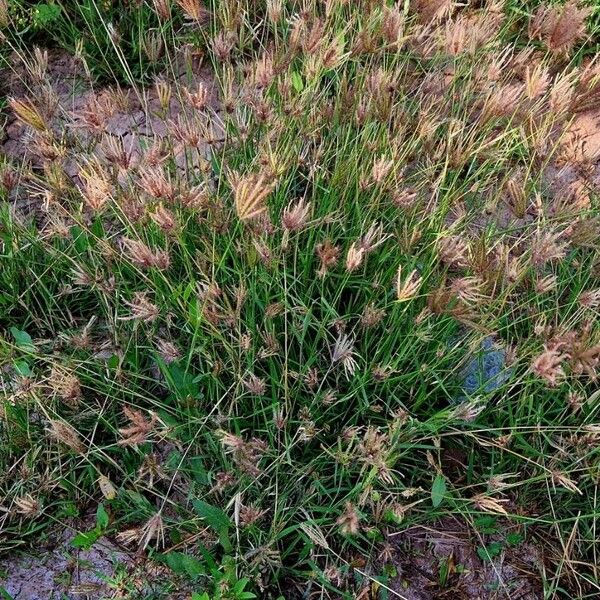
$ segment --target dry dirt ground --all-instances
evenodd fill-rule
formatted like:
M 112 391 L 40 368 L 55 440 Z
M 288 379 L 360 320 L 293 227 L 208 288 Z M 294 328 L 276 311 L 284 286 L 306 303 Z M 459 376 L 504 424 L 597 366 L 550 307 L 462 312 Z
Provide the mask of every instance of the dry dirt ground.
M 194 92 L 201 83 L 208 91 L 207 109 L 210 114 L 211 130 L 214 140 L 222 139 L 220 114 L 221 110 L 216 85 L 209 69 L 192 59 L 175 66 L 176 72 L 164 76 L 163 81 L 172 84 L 173 92 L 167 106 L 161 102 L 159 86 L 151 86 L 144 90 L 91 87 L 83 75 L 82 66 L 72 57 L 59 50 L 49 50 L 48 55 L 47 79 L 51 82 L 51 93 L 31 76 L 21 58 L 15 56 L 0 80 L 0 93 L 17 98 L 34 98 L 45 107 L 57 137 L 72 145 L 75 141 L 64 136 L 75 138 L 78 149 L 92 148 L 101 137 L 111 136 L 121 143 L 124 150 L 131 155 L 131 163 L 134 167 L 142 148 L 147 148 L 167 137 L 169 122 L 176 125 L 180 116 L 185 120 L 185 100 L 176 94 L 181 83 Z M 0 152 L 12 159 L 27 163 L 34 167 L 41 165 L 44 149 L 33 143 L 30 128 L 18 121 L 9 111 L 4 126 L 0 131 Z M 66 156 L 60 162 L 66 175 L 76 180 L 80 166 Z M 175 154 L 176 165 L 181 169 L 193 168 L 187 155 Z M 209 144 L 200 144 L 200 155 L 210 156 Z M 78 153 L 79 160 L 85 158 L 85 149 Z M 102 111 L 107 117 L 97 119 Z
M 525 543 L 512 547 L 503 547 L 502 552 L 491 560 L 482 560 L 476 550 L 482 546 L 482 539 L 462 521 L 447 519 L 427 527 L 414 527 L 390 536 L 386 562 L 395 565 L 397 574 L 389 584 L 389 596 L 409 600 L 493 600 L 503 598 L 514 600 L 543 599 L 540 575 L 544 561 L 541 548 Z M 141 557 L 129 554 L 106 540 L 99 541 L 90 551 L 75 550 L 70 543 L 74 533 L 62 531 L 55 535 L 53 543 L 31 555 L 10 556 L 0 560 L 0 584 L 15 600 L 41 600 L 116 597 L 119 577 L 140 577 L 150 581 L 148 566 L 144 565 L 139 576 Z M 93 126 L 93 104 L 112 92 L 102 89 L 91 89 L 81 75 L 81 66 L 62 52 L 50 51 L 48 72 L 58 103 L 55 109 L 56 123 L 68 123 L 72 134 L 83 140 L 98 133 Z M 107 119 L 103 132 L 119 138 L 132 154 L 166 136 L 165 114 L 155 86 L 140 93 L 130 89 L 122 94 L 126 101 Z M 593 168 L 589 175 L 590 186 L 597 187 L 600 180 L 600 111 L 599 107 L 577 115 L 570 127 L 570 134 Z M 0 128 L 0 152 L 16 160 L 24 160 L 34 167 L 40 163 L 39 149 L 31 143 L 30 131 L 9 115 L 5 115 L 4 136 Z M 172 77 L 192 88 L 202 82 L 210 92 L 209 104 L 213 117 L 215 133 L 218 137 L 220 107 L 216 86 L 207 68 L 197 65 L 193 70 L 183 69 Z M 5 93 L 17 97 L 35 95 L 34 85 L 16 59 L 13 67 L 4 78 Z M 550 165 L 545 175 L 547 185 L 556 192 L 578 178 L 573 171 Z M 174 94 L 168 107 L 169 119 L 175 119 L 183 112 L 182 103 Z M 62 165 L 68 176 L 77 179 L 78 165 L 67 161 Z M 179 168 L 190 168 L 183 157 L 179 158 Z
M 544 562 L 543 552 L 540 548 L 528 543 L 523 543 L 510 547 L 504 543 L 506 530 L 500 534 L 480 535 L 463 521 L 458 519 L 445 518 L 440 522 L 426 526 L 416 526 L 390 536 L 390 557 L 398 572 L 398 576 L 391 581 L 390 588 L 404 600 L 536 600 L 544 598 L 541 579 Z M 497 557 L 482 559 L 479 554 L 484 547 L 493 548 L 495 543 L 503 545 Z
M 131 551 L 102 536 L 89 550 L 75 548 L 72 543 L 76 530 L 69 527 L 55 530 L 40 547 L 18 553 L 14 551 L 0 560 L 0 598 L 19 600 L 98 600 L 122 598 L 134 599 L 163 598 L 170 600 L 190 600 L 191 590 L 186 582 L 173 583 L 178 592 L 165 592 L 165 583 L 174 581 L 174 576 L 166 567 L 147 559 L 144 553 Z M 88 530 L 93 518 L 77 524 L 77 530 Z
M 16 600 L 56 600 L 64 598 L 102 598 L 106 592 L 106 578 L 119 577 L 119 571 L 124 572 L 133 562 L 131 557 L 121 551 L 107 540 L 100 540 L 89 550 L 78 550 L 69 544 L 74 534 L 64 530 L 51 544 L 34 554 L 13 556 L 0 561 L 0 584 L 10 596 Z

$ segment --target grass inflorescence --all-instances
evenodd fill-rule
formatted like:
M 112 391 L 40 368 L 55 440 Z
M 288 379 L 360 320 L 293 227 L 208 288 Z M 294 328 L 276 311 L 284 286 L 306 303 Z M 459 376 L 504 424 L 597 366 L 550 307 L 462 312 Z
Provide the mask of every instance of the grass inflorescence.
M 29 151 L 0 158 L 0 465 L 0 540 L 8 552 L 25 547 L 46 530 L 102 509 L 92 536 L 104 535 L 169 567 L 209 598 L 280 597 L 400 597 L 397 534 L 423 523 L 433 530 L 450 515 L 476 532 L 485 518 L 543 551 L 535 570 L 542 597 L 590 598 L 598 594 L 596 529 L 599 441 L 597 374 L 600 362 L 597 162 L 600 145 L 582 124 L 600 102 L 600 65 L 596 59 L 598 11 L 590 5 L 422 0 L 397 4 L 375 1 L 153 2 L 121 9 L 119 21 L 93 0 L 82 8 L 59 2 L 44 37 L 69 49 L 89 95 L 77 117 L 49 77 L 48 52 L 23 44 L 27 6 L 0 0 L 0 29 L 7 77 L 18 78 L 25 93 L 7 99 L 6 115 L 23 131 Z M 460 594 L 461 569 L 447 567 L 435 589 Z M 141 116 L 126 135 L 109 124 L 135 106 Z M 112 581 L 115 597 L 141 597 L 131 580 Z M 500 577 L 490 597 L 511 597 L 511 586 Z M 494 560 L 481 536 L 484 558 Z

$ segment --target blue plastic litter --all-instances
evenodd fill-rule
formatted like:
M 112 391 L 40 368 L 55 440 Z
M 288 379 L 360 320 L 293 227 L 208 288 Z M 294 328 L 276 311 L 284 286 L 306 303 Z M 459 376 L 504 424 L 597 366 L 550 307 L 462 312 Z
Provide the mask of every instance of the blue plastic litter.
M 478 393 L 492 392 L 500 387 L 509 380 L 512 371 L 506 364 L 506 353 L 504 349 L 494 347 L 494 342 L 492 338 L 488 337 L 483 340 L 481 344 L 480 349 L 477 353 L 464 369 L 462 384 L 463 392 L 467 395 L 472 395 Z

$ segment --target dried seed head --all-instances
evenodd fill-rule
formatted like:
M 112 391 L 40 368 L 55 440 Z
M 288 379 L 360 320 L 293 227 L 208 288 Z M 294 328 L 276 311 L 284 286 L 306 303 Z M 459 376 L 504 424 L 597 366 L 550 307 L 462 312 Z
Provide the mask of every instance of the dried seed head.
M 543 4 L 538 7 L 529 25 L 529 33 L 530 37 L 542 40 L 551 52 L 558 54 L 568 54 L 579 40 L 585 36 L 586 30 L 585 20 L 594 10 L 590 7 L 580 7 L 580 2 L 569 0 L 566 4 L 550 6 Z
M 170 364 L 180 359 L 181 357 L 181 353 L 175 344 L 167 340 L 159 337 L 156 341 L 157 350 L 159 354 L 162 359 L 166 364 Z
M 311 203 L 302 199 L 290 204 L 284 209 L 282 216 L 282 224 L 285 229 L 289 231 L 297 231 L 303 228 L 307 223 L 309 219 L 311 210 Z
M 373 303 L 368 303 L 365 307 L 361 316 L 361 325 L 366 328 L 374 327 L 380 323 L 385 317 L 386 313 L 383 308 L 376 308 Z
M 164 270 L 168 269 L 170 265 L 170 258 L 167 251 L 160 250 L 152 251 L 146 244 L 141 241 L 123 237 L 122 242 L 123 250 L 130 261 L 139 266 L 147 268 L 154 267 Z
M 145 292 L 135 292 L 131 302 L 125 302 L 124 304 L 131 309 L 131 315 L 127 317 L 121 317 L 120 320 L 138 320 L 146 322 L 151 322 L 160 316 L 160 309 L 155 305 L 149 301 Z
M 254 506 L 241 506 L 239 511 L 240 523 L 243 527 L 248 527 L 258 522 L 268 511 L 268 509 L 261 510 Z
M 360 524 L 360 517 L 355 507 L 351 502 L 347 502 L 345 506 L 345 510 L 337 520 L 336 522 L 339 526 L 340 530 L 343 535 L 355 535 L 358 533 Z
M 416 270 L 413 270 L 406 278 L 402 278 L 402 269 L 401 265 L 398 269 L 396 284 L 396 293 L 398 302 L 404 302 L 414 298 L 420 288 L 423 279 L 418 275 Z
M 73 374 L 68 371 L 57 367 L 53 367 L 48 382 L 51 390 L 68 404 L 72 406 L 77 406 L 82 396 L 81 385 L 79 379 Z
M 154 85 L 156 96 L 163 111 L 168 111 L 172 95 L 172 87 L 168 82 L 161 78 L 157 78 Z
M 383 13 L 383 19 L 381 29 L 383 40 L 389 45 L 393 47 L 398 47 L 402 41 L 404 25 L 404 19 L 398 3 L 392 6 L 384 6 Z
M 600 344 L 591 345 L 587 339 L 588 337 L 584 331 L 576 342 L 574 342 L 569 350 L 570 365 L 573 373 L 578 375 L 585 374 L 593 381 L 597 381 L 597 369 L 600 362 Z
M 3 164 L 0 168 L 0 182 L 7 192 L 11 192 L 16 186 L 19 178 L 17 174 L 13 168 L 8 164 Z
M 234 199 L 236 211 L 241 221 L 248 221 L 254 219 L 264 214 L 267 210 L 266 199 L 274 188 L 274 184 L 269 182 L 264 174 L 260 174 L 251 173 L 241 176 L 232 172 L 229 177 L 229 181 L 234 193 Z
M 266 391 L 266 385 L 265 380 L 251 373 L 243 382 L 245 386 L 251 394 L 260 396 L 265 395 Z
M 0 0 L 0 29 L 3 28 L 8 27 L 9 21 L 9 9 L 8 0 Z
M 177 3 L 184 13 L 187 19 L 200 23 L 204 22 L 210 15 L 201 0 L 177 0 Z
M 219 31 L 212 40 L 211 45 L 212 51 L 219 62 L 226 62 L 230 59 L 231 53 L 235 45 L 235 38 L 231 31 Z
M 452 416 L 456 419 L 466 422 L 473 422 L 479 414 L 485 409 L 485 404 L 477 399 L 473 399 L 475 400 L 461 402 L 452 412 Z
M 509 501 L 505 499 L 495 499 L 485 494 L 478 494 L 471 499 L 473 504 L 482 511 L 497 514 L 508 515 L 507 511 L 502 504 Z
M 563 232 L 547 232 L 539 231 L 536 235 L 532 243 L 531 252 L 531 262 L 536 267 L 540 267 L 551 261 L 559 260 L 565 257 L 567 248 L 567 243 L 561 239 L 563 236 Z
M 116 536 L 118 542 L 128 546 L 133 544 L 138 543 L 141 537 L 141 528 L 130 528 L 125 530 L 118 532 Z
M 371 173 L 371 182 L 376 185 L 380 185 L 384 183 L 387 178 L 392 171 L 394 166 L 394 160 L 382 156 L 375 159 L 372 166 Z
M 325 31 L 325 24 L 320 18 L 315 18 L 309 31 L 303 38 L 301 42 L 302 48 L 306 55 L 310 56 L 316 54 L 325 41 L 326 40 Z
M 180 190 L 179 200 L 182 205 L 183 206 L 190 209 L 201 210 L 207 208 L 209 201 L 209 195 L 204 185 L 201 185 L 193 187 L 185 187 Z
M 151 213 L 150 211 L 150 219 L 159 226 L 161 230 L 168 234 L 173 234 L 177 232 L 178 228 L 178 224 L 175 215 L 160 202 Z
M 167 181 L 168 189 L 163 182 L 165 178 L 163 172 L 155 169 L 166 161 L 169 155 L 169 151 L 163 139 L 157 138 L 148 149 L 144 151 L 142 158 L 143 164 L 148 168 L 147 175 L 147 182 L 148 186 L 152 186 L 152 180 L 156 179 L 160 180 L 161 189 L 157 190 L 156 196 L 153 188 L 144 191 L 157 198 L 163 197 L 162 194 L 171 190 L 172 189 Z M 169 195 L 165 193 L 164 198 Z
M 557 277 L 554 275 L 549 275 L 535 280 L 535 291 L 540 294 L 548 293 L 556 289 L 558 281 Z
M 597 309 L 600 305 L 600 289 L 596 289 L 594 290 L 587 290 L 583 292 L 579 295 L 578 301 L 580 305 L 584 308 L 589 309 Z
M 153 430 L 157 421 L 157 416 L 151 412 L 151 417 L 148 421 L 141 411 L 129 408 L 128 406 L 123 406 L 123 412 L 125 416 L 132 424 L 128 427 L 118 429 L 121 438 L 117 443 L 121 446 L 136 446 L 145 443 Z
M 276 302 L 268 305 L 265 310 L 265 319 L 271 319 L 281 314 L 284 310 L 284 305 L 280 302 Z
M 165 21 L 170 19 L 171 15 L 171 7 L 170 0 L 152 0 L 155 11 L 160 18 Z
M 550 84 L 550 75 L 547 67 L 542 62 L 533 67 L 527 66 L 525 72 L 525 92 L 527 97 L 532 100 L 537 98 L 546 92 Z
M 102 145 L 102 151 L 106 159 L 111 163 L 116 165 L 123 170 L 127 170 L 131 166 L 132 158 L 133 138 L 130 149 L 126 151 L 122 138 L 112 135 L 106 135 L 103 140 Z
M 348 250 L 346 257 L 346 270 L 350 272 L 354 271 L 360 267 L 362 263 L 364 258 L 365 252 L 364 248 L 360 247 L 355 241 Z
M 343 63 L 345 58 L 344 51 L 344 41 L 342 37 L 336 37 L 327 45 L 322 48 L 319 57 L 320 62 L 325 69 L 333 69 L 339 66 Z
M 85 454 L 86 448 L 75 429 L 70 425 L 64 421 L 54 420 L 50 420 L 49 423 L 50 427 L 48 431 L 53 438 L 69 447 L 78 454 Z
M 189 88 L 185 87 L 183 89 L 183 94 L 186 101 L 197 110 L 203 111 L 207 107 L 209 99 L 209 92 L 207 87 L 200 81 L 195 91 L 191 91 Z
M 41 510 L 41 503 L 30 494 L 25 495 L 20 497 L 14 498 L 15 510 L 18 514 L 20 514 L 28 518 L 33 518 L 38 515 Z
M 139 171 L 139 179 L 138 184 L 142 191 L 154 198 L 161 199 L 173 199 L 175 192 L 173 184 L 167 179 L 162 169 L 156 167 L 152 168 L 144 168 Z M 154 152 L 162 152 L 162 146 L 154 146 Z M 152 156 L 152 148 L 146 155 L 146 160 Z
M 44 132 L 48 130 L 48 126 L 45 119 L 42 114 L 30 99 L 23 99 L 9 98 L 9 105 L 19 120 L 30 127 L 39 132 Z
M 577 70 L 567 70 L 557 74 L 550 89 L 549 100 L 549 106 L 551 113 L 558 118 L 564 115 L 571 106 L 575 92 L 575 83 L 577 79 Z
M 451 266 L 459 268 L 466 267 L 469 261 L 469 248 L 466 242 L 457 236 L 446 236 L 440 238 L 438 242 L 438 252 L 441 260 Z
M 520 107 L 525 89 L 523 84 L 508 84 L 492 88 L 485 100 L 481 118 L 483 122 L 494 117 L 509 117 L 515 114 Z
M 267 0 L 267 15 L 271 24 L 275 25 L 281 20 L 283 13 L 283 0 Z
M 392 199 L 393 203 L 399 208 L 404 209 L 410 208 L 414 203 L 418 195 L 416 191 L 412 189 L 403 189 L 395 193 Z
M 484 285 L 484 281 L 477 277 L 470 276 L 472 277 L 463 277 L 453 280 L 450 286 L 451 291 L 463 302 L 469 305 L 475 305 L 480 303 L 485 297 L 482 291 Z
M 519 473 L 499 473 L 501 474 L 492 475 L 488 480 L 488 491 L 493 492 L 501 491 L 508 487 L 516 484 L 512 484 L 506 480 L 513 479 L 519 477 Z
M 351 377 L 357 369 L 358 365 L 354 356 L 354 341 L 345 334 L 341 334 L 337 339 L 331 350 L 331 359 L 333 364 L 340 362 L 343 366 L 347 377 Z
M 254 64 L 252 80 L 254 86 L 261 90 L 267 88 L 273 80 L 275 76 L 275 66 L 273 56 L 270 52 L 265 52 Z
M 85 167 L 81 168 L 79 173 L 84 182 L 84 186 L 82 193 L 86 206 L 94 212 L 100 212 L 112 197 L 112 185 L 110 184 L 108 175 L 99 163 L 89 163 Z
M 258 466 L 260 461 L 264 455 L 267 448 L 266 443 L 259 439 L 255 438 L 246 441 L 239 436 L 223 431 L 219 431 L 218 434 L 225 451 L 233 455 L 234 461 L 241 471 L 256 477 L 262 472 Z
M 452 11 L 454 4 L 451 0 L 418 0 L 415 4 L 415 9 L 419 16 L 419 20 L 424 23 L 434 20 L 438 20 L 448 15 Z
M 365 254 L 368 254 L 374 250 L 389 238 L 390 236 L 384 233 L 382 224 L 373 223 L 362 237 L 360 241 L 359 247 L 365 251 Z
M 583 492 L 578 488 L 576 484 L 567 474 L 557 470 L 552 470 L 551 474 L 553 483 L 556 485 L 560 485 L 569 491 L 574 493 L 578 493 L 579 495 L 583 495 Z
M 536 375 L 546 380 L 550 386 L 555 387 L 559 380 L 564 377 L 564 373 L 561 364 L 568 357 L 557 350 L 546 347 L 543 353 L 535 358 L 531 365 L 531 371 Z
M 334 245 L 329 239 L 322 243 L 316 246 L 316 251 L 321 263 L 317 274 L 321 279 L 325 276 L 329 269 L 335 266 L 338 262 L 340 251 L 339 247 Z
M 139 532 L 140 536 L 139 541 L 139 548 L 143 550 L 147 547 L 152 540 L 156 540 L 155 547 L 158 548 L 164 545 L 164 523 L 160 513 L 156 513 L 144 524 Z

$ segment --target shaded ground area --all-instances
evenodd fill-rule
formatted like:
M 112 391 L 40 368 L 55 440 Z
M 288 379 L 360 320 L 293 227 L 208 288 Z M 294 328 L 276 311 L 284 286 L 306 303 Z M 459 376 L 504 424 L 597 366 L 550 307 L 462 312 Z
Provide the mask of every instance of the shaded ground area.
M 397 570 L 397 577 L 392 580 L 391 589 L 406 600 L 447 600 L 489 599 L 534 600 L 544 598 L 540 574 L 543 566 L 542 550 L 534 545 L 522 542 L 517 530 L 501 530 L 499 525 L 496 532 L 482 535 L 471 529 L 462 520 L 446 518 L 431 526 L 415 526 L 390 537 L 389 558 Z

